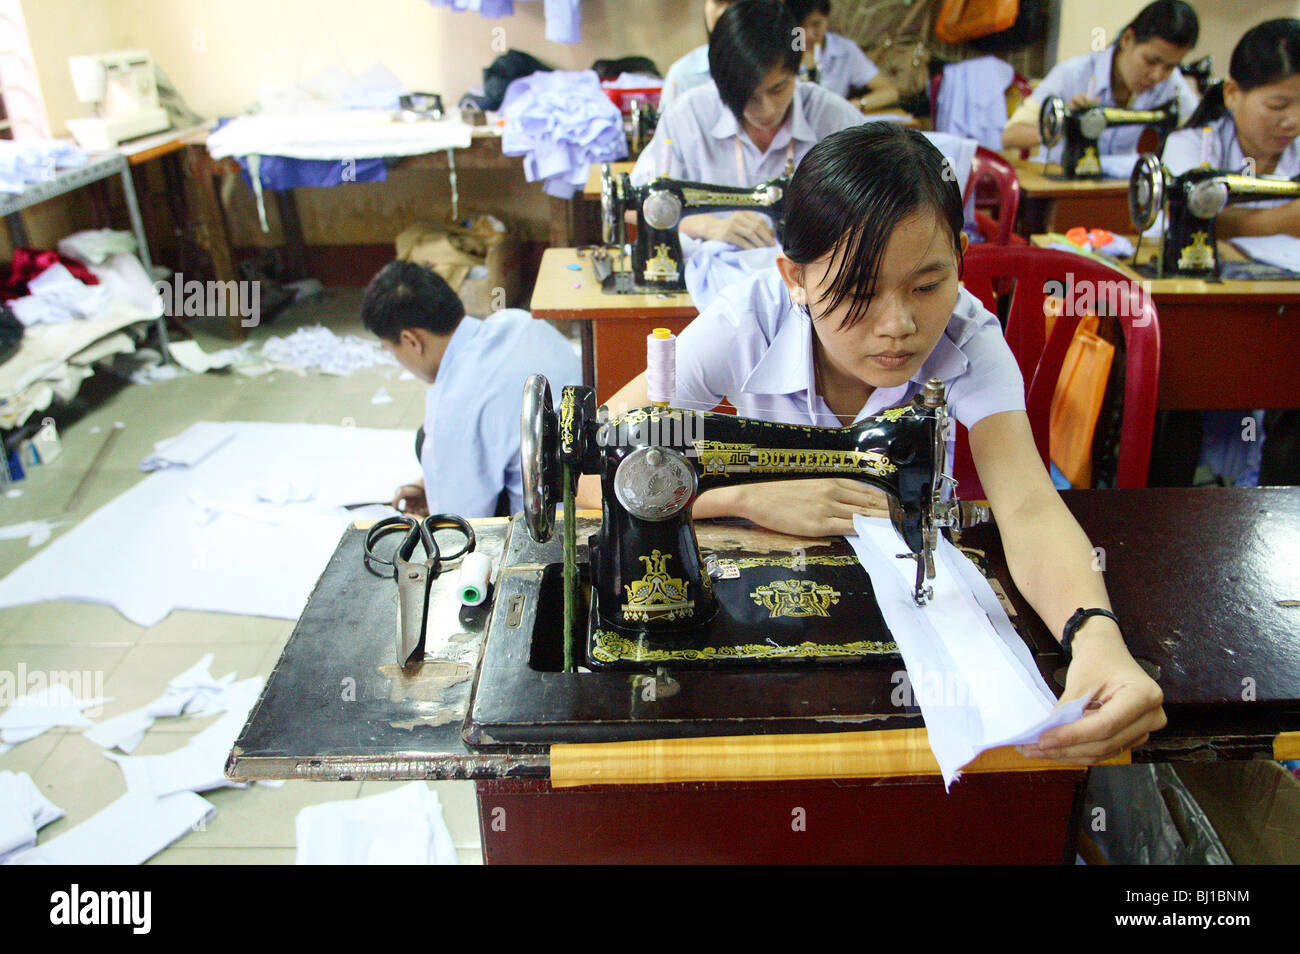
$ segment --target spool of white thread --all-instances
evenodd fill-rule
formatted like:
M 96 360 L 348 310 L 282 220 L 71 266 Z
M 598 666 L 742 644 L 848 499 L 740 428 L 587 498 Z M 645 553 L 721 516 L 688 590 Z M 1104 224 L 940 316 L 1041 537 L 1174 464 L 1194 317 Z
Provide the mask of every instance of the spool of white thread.
M 487 556 L 478 552 L 471 552 L 462 559 L 458 583 L 462 604 L 470 606 L 480 605 L 486 598 L 490 582 L 491 562 Z
M 676 336 L 667 328 L 656 328 L 647 338 L 647 384 L 648 400 L 653 404 L 659 406 L 668 406 L 673 401 L 675 394 L 675 350 Z

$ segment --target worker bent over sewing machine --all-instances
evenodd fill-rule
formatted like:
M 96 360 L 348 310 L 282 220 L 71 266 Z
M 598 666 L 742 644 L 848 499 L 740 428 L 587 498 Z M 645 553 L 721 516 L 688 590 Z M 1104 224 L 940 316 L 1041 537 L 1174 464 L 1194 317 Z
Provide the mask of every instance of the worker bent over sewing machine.
M 678 180 L 663 176 L 641 186 L 633 186 L 627 173 L 614 175 L 607 163 L 601 170 L 602 245 L 591 252 L 596 276 L 608 289 L 621 293 L 672 292 L 685 291 L 684 265 L 678 227 L 684 216 L 704 213 L 749 210 L 765 213 L 772 218 L 778 243 L 782 237 L 789 173 L 751 188 L 724 186 Z M 621 255 L 627 243 L 624 214 L 633 211 L 636 217 L 636 237 L 631 250 L 632 272 L 616 270 L 609 254 Z
M 1160 250 L 1157 260 L 1157 275 L 1218 275 L 1216 217 L 1231 203 L 1256 199 L 1300 197 L 1300 181 L 1264 176 L 1250 176 L 1207 167 L 1192 169 L 1174 178 L 1156 155 L 1145 154 L 1138 161 L 1131 176 L 1128 200 L 1132 220 L 1140 233 L 1149 228 L 1166 212 Z
M 1154 127 L 1160 136 L 1156 152 L 1163 151 L 1163 144 L 1168 135 L 1177 128 L 1179 119 L 1178 102 L 1176 98 L 1152 109 L 1136 110 L 1110 106 L 1088 105 L 1069 108 L 1061 97 L 1049 96 L 1043 103 L 1039 116 L 1039 133 L 1045 148 L 1051 148 L 1064 137 L 1064 146 L 1061 161 L 1063 175 L 1067 179 L 1099 179 L 1103 178 L 1100 158 L 1099 141 L 1106 129 L 1116 126 L 1140 124 Z
M 932 593 L 925 581 L 935 575 L 933 554 L 940 528 L 986 518 L 983 508 L 964 507 L 943 493 L 949 419 L 943 383 L 932 379 L 914 403 L 840 429 L 793 425 L 652 405 L 611 418 L 588 387 L 565 387 L 556 412 L 546 378 L 535 374 L 526 384 L 522 414 L 524 517 L 532 540 L 545 543 L 554 531 L 556 504 L 565 503 L 564 579 L 566 668 L 641 668 L 658 663 L 737 664 L 748 658 L 836 661 L 872 654 L 862 637 L 870 634 L 872 613 L 879 617 L 866 575 L 852 556 L 839 560 L 836 569 L 754 561 L 720 561 L 702 556 L 690 515 L 696 496 L 712 488 L 739 483 L 837 476 L 854 477 L 886 492 L 892 523 L 917 565 L 913 598 L 923 604 Z M 589 613 L 581 613 L 578 589 L 577 545 L 571 518 L 576 482 L 581 474 L 598 474 L 602 485 L 602 523 L 589 541 L 591 598 Z M 760 617 L 765 624 L 784 618 L 798 637 L 794 645 L 746 646 Z M 581 615 L 587 616 L 585 659 L 580 659 L 574 641 Z M 857 589 L 849 613 L 830 612 L 850 588 Z M 875 635 L 887 642 L 882 620 Z

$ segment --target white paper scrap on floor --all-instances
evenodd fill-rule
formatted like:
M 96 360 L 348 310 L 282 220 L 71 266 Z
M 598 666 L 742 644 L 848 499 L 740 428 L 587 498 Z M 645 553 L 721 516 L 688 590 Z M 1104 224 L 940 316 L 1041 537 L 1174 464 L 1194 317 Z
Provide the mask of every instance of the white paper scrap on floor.
M 50 600 L 74 600 L 111 605 L 140 626 L 153 626 L 175 608 L 296 619 L 348 522 L 356 516 L 342 509 L 345 504 L 386 498 L 413 466 L 410 431 L 300 424 L 199 422 L 190 429 L 229 429 L 235 435 L 193 466 L 161 470 L 98 510 L 0 582 L 0 607 Z M 268 486 L 310 487 L 310 499 L 292 499 L 282 505 L 266 502 Z

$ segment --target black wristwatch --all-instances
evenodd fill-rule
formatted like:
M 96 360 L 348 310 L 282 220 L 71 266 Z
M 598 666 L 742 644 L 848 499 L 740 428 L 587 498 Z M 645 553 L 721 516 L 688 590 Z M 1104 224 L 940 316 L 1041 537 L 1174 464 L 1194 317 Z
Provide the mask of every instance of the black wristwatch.
M 1119 628 L 1119 620 L 1112 612 L 1099 608 L 1092 608 L 1086 609 L 1081 607 L 1077 609 L 1064 626 L 1063 636 L 1061 644 L 1062 649 L 1067 659 L 1072 658 L 1071 645 L 1076 631 L 1083 623 L 1087 619 L 1094 616 L 1102 616 L 1111 619 Z

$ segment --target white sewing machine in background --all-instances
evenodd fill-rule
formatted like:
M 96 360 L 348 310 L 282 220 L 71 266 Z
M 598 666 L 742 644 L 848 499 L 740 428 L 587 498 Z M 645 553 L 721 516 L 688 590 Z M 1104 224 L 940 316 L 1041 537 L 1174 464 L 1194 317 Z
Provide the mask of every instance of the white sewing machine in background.
M 141 50 L 124 50 L 100 54 L 71 56 L 68 60 L 77 99 L 95 106 L 95 117 L 68 120 L 66 124 L 80 146 L 88 150 L 104 150 L 113 148 L 126 141 L 169 128 L 168 113 L 159 104 L 152 58 L 148 52 Z

